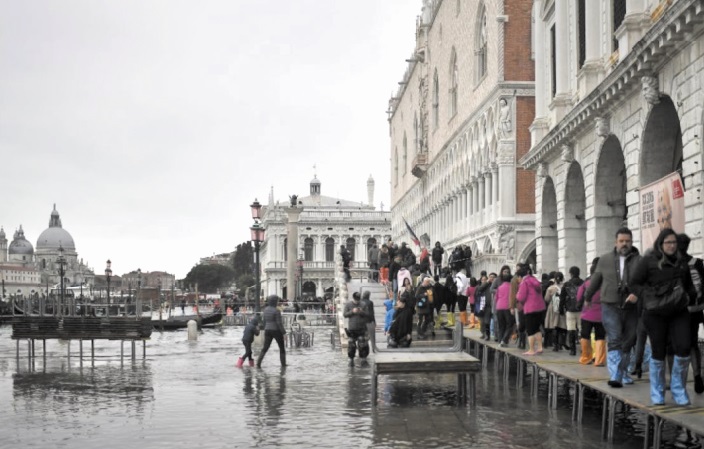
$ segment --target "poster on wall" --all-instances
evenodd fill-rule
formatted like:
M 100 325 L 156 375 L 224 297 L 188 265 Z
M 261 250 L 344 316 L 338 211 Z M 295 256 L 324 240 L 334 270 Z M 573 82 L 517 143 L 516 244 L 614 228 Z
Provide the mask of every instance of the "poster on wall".
M 684 188 L 679 173 L 674 172 L 657 181 L 640 188 L 640 214 L 641 248 L 642 252 L 652 247 L 653 243 L 662 229 L 670 228 L 679 233 L 684 232 L 685 219 L 684 214 Z

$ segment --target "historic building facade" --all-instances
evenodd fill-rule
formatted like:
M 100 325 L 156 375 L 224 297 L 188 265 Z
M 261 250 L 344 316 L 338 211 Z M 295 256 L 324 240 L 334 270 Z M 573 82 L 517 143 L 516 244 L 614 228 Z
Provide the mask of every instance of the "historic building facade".
M 262 223 L 266 230 L 265 239 L 260 250 L 262 295 L 276 294 L 285 298 L 287 291 L 287 262 L 291 256 L 297 261 L 297 279 L 302 275 L 300 286 L 292 286 L 305 296 L 323 297 L 327 293 L 332 293 L 335 280 L 335 258 L 341 245 L 345 245 L 352 255 L 354 267 L 367 268 L 367 250 L 375 243 L 380 245 L 391 237 L 391 212 L 377 211 L 374 206 L 374 180 L 370 177 L 367 182 L 368 204 L 329 197 L 321 194 L 321 182 L 315 177 L 310 183 L 310 196 L 288 199 L 282 203 L 274 200 L 273 187 L 269 196 L 267 205 L 262 208 Z M 287 236 L 291 199 L 295 200 L 298 217 L 298 243 L 297 254 L 289 254 Z
M 529 45 L 531 34 L 531 3 L 519 0 L 479 0 L 475 1 L 425 0 L 417 23 L 416 44 L 397 93 L 391 99 L 389 105 L 392 217 L 392 233 L 396 241 L 410 241 L 404 221 L 408 222 L 417 235 L 427 234 L 431 242 L 440 241 L 447 249 L 463 243 L 472 247 L 475 272 L 482 269 L 497 270 L 505 262 L 535 261 L 534 173 L 518 166 L 516 161 L 530 149 L 530 135 L 528 129 L 534 118 L 534 67 Z
M 633 229 L 635 246 L 648 245 L 642 234 L 651 219 L 649 205 L 641 205 L 640 192 L 646 186 L 677 171 L 684 186 L 684 222 L 682 228 L 692 239 L 691 252 L 701 254 L 702 186 L 702 158 L 704 57 L 704 13 L 702 0 L 582 0 L 572 1 L 534 0 L 533 5 L 534 29 L 532 43 L 536 66 L 536 114 L 531 126 L 532 148 L 520 161 L 524 168 L 538 171 L 535 184 L 537 252 L 538 267 L 544 270 L 559 269 L 564 271 L 574 264 L 585 270 L 592 258 L 613 248 L 615 231 L 624 224 Z
M 64 268 L 65 272 L 64 279 L 66 287 L 83 285 L 88 289 L 93 282 L 94 276 L 93 270 L 79 260 L 73 238 L 62 226 L 59 214 L 55 206 L 50 217 L 49 227 L 42 232 L 37 240 L 36 248 L 26 239 L 22 226 L 14 233 L 12 242 L 8 243 L 4 229 L 0 228 L 0 276 L 5 295 L 33 296 L 43 294 L 60 283 L 59 266 L 57 260 L 60 254 L 59 248 L 62 248 L 65 261 Z

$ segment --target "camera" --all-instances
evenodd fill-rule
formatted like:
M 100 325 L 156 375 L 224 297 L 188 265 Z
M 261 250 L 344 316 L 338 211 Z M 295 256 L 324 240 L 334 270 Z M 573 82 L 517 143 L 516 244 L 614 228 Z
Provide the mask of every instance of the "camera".
M 617 288 L 618 293 L 621 298 L 627 297 L 631 292 L 626 282 L 620 281 Z

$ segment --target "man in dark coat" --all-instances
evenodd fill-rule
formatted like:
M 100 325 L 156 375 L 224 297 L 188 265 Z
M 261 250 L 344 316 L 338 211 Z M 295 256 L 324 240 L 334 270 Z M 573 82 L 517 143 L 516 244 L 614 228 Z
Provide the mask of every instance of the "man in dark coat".
M 431 256 L 434 268 L 433 271 L 434 276 L 440 276 L 441 271 L 442 267 L 442 261 L 443 255 L 445 251 L 440 242 L 437 241 L 432 251 Z
M 367 325 L 369 314 L 367 309 L 362 304 L 359 292 L 353 292 L 353 299 L 347 302 L 344 307 L 343 316 L 348 319 L 348 324 L 346 331 L 349 338 L 348 343 L 348 348 L 349 366 L 354 366 L 354 358 L 358 348 L 360 358 L 365 360 L 369 353 L 369 348 L 366 341 Z

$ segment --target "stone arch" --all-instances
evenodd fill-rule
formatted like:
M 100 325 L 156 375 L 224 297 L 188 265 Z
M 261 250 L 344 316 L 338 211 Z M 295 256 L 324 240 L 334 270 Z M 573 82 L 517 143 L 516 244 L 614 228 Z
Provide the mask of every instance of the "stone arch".
M 565 272 L 572 266 L 578 266 L 581 271 L 586 273 L 586 222 L 585 215 L 586 203 L 583 173 L 580 164 L 575 161 L 570 164 L 565 181 L 564 212 L 563 231 L 564 229 L 564 250 Z
M 603 254 L 609 251 L 613 245 L 613 236 L 616 230 L 625 224 L 627 217 L 627 206 L 626 202 L 627 180 L 624 155 L 620 142 L 614 135 L 611 135 L 603 142 L 596 167 L 595 179 L 594 204 L 595 249 L 597 255 Z
M 316 295 L 316 286 L 315 282 L 311 281 L 305 281 L 302 285 L 302 296 L 306 297 L 307 296 L 315 297 Z
M 490 237 L 488 235 L 484 240 L 482 252 L 485 254 L 492 254 L 494 253 L 493 244 Z
M 540 270 L 549 270 L 557 268 L 558 256 L 557 221 L 557 206 L 555 186 L 551 177 L 546 177 L 543 185 L 542 194 L 540 240 L 541 253 L 539 258 Z
M 682 168 L 682 136 L 679 117 L 670 96 L 662 95 L 659 103 L 653 106 L 648 115 L 641 142 L 640 165 L 640 186 L 644 186 Z
M 526 263 L 530 265 L 534 272 L 536 271 L 537 257 L 537 252 L 536 248 L 538 239 L 534 238 L 525 246 L 519 255 L 517 261 L 522 263 Z

